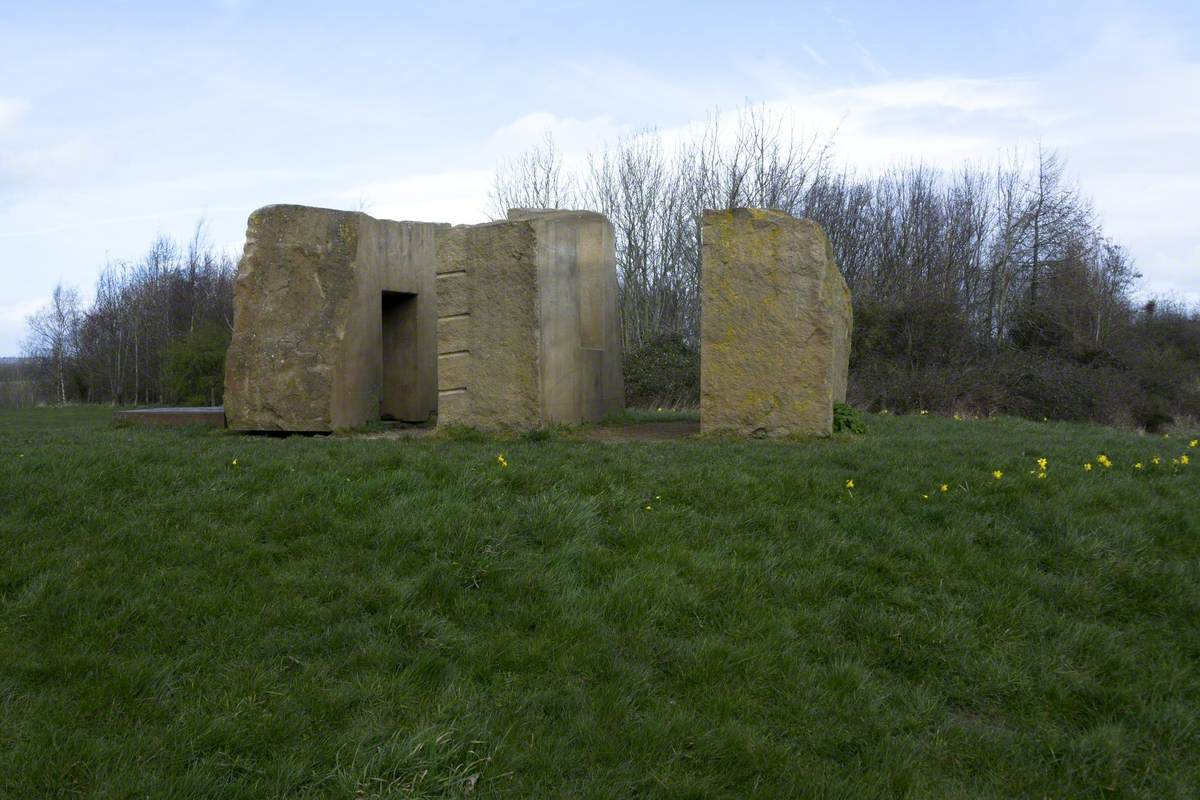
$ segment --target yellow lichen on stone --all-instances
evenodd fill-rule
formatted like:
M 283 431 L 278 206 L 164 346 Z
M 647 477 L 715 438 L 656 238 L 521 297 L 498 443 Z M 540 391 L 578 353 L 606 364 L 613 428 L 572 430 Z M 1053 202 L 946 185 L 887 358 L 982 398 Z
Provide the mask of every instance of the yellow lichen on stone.
M 796 434 L 830 435 L 832 428 L 832 404 L 845 398 L 851 322 L 850 293 L 833 259 L 832 248 L 818 225 L 777 211 L 755 209 L 704 213 L 702 236 L 703 255 L 701 279 L 701 420 L 704 431 L 730 431 L 781 436 Z

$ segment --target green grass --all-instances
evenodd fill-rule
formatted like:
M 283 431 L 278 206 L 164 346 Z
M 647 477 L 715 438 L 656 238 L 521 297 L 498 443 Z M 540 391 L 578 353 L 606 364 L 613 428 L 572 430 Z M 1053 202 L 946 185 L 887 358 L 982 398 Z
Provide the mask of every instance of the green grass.
M 1170 467 L 1188 444 L 1079 425 L 872 416 L 868 435 L 799 443 L 700 441 L 616 445 L 574 440 L 251 438 L 210 432 L 113 428 L 104 409 L 0 412 L 0 797 L 317 797 L 824 798 L 917 797 L 1197 797 L 1200 791 L 1200 464 Z M 1116 466 L 1085 473 L 1080 465 L 1103 451 Z M 1047 480 L 1028 474 L 1042 455 L 1050 460 Z M 1158 453 L 1167 464 L 1133 470 Z
M 700 421 L 699 411 L 695 409 L 636 409 L 630 408 L 605 420 L 605 424 L 614 425 L 620 425 L 653 422 Z

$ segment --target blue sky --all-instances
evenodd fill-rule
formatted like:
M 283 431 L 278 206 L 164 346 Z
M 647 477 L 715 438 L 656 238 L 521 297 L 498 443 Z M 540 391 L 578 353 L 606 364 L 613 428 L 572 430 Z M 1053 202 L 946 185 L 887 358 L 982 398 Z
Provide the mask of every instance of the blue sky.
M 276 201 L 365 209 L 381 217 L 467 222 L 484 220 L 493 169 L 552 132 L 570 161 L 604 142 L 648 125 L 671 131 L 747 102 L 766 105 L 805 130 L 822 133 L 838 128 L 838 156 L 866 172 L 901 159 L 951 165 L 1041 141 L 1062 151 L 1079 186 L 1094 199 L 1109 232 L 1131 247 L 1149 291 L 1200 301 L 1200 14 L 1195 3 L 817 3 L 691 2 L 321 3 L 236 0 L 71 3 L 0 0 L 0 355 L 17 353 L 24 317 L 44 302 L 59 279 L 88 295 L 105 260 L 136 259 L 160 231 L 184 239 L 202 216 L 216 245 L 238 252 L 250 210 Z

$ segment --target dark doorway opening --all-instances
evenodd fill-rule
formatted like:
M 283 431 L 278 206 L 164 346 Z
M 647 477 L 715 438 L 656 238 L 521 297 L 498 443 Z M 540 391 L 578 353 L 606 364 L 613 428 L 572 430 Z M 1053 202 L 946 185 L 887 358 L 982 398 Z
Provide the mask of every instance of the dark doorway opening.
M 412 422 L 425 421 L 428 409 L 421 409 L 419 390 L 418 334 L 417 315 L 417 295 L 412 293 L 383 292 L 381 305 L 382 321 L 382 381 L 380 397 L 380 419 Z

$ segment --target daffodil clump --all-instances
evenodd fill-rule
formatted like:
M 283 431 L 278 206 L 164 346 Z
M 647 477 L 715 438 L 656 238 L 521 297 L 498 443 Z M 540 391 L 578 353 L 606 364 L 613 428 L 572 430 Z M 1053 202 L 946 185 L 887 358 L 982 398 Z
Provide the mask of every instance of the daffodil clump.
M 1029 470 L 1029 474 L 1038 480 L 1047 481 L 1050 476 L 1050 460 L 1045 456 L 1034 459 L 1035 468 Z M 1093 473 L 1097 464 L 1105 470 L 1113 469 L 1115 463 L 1107 454 L 1101 453 L 1096 456 L 1095 460 L 1082 463 L 1082 470 L 1086 473 Z M 1161 455 L 1153 455 L 1147 460 L 1137 460 L 1132 463 L 1133 472 L 1149 472 L 1151 467 L 1161 466 L 1165 460 Z M 932 494 L 949 494 L 951 490 L 949 483 L 939 483 L 933 489 L 920 493 L 921 501 L 929 501 Z M 1190 464 L 1190 456 L 1186 452 L 1170 460 L 1173 467 L 1184 467 Z M 995 481 L 1000 481 L 1006 476 L 1002 469 L 993 469 L 990 474 Z M 1200 439 L 1193 439 L 1188 442 L 1189 449 L 1200 447 Z M 847 491 L 854 488 L 854 480 L 846 480 Z

